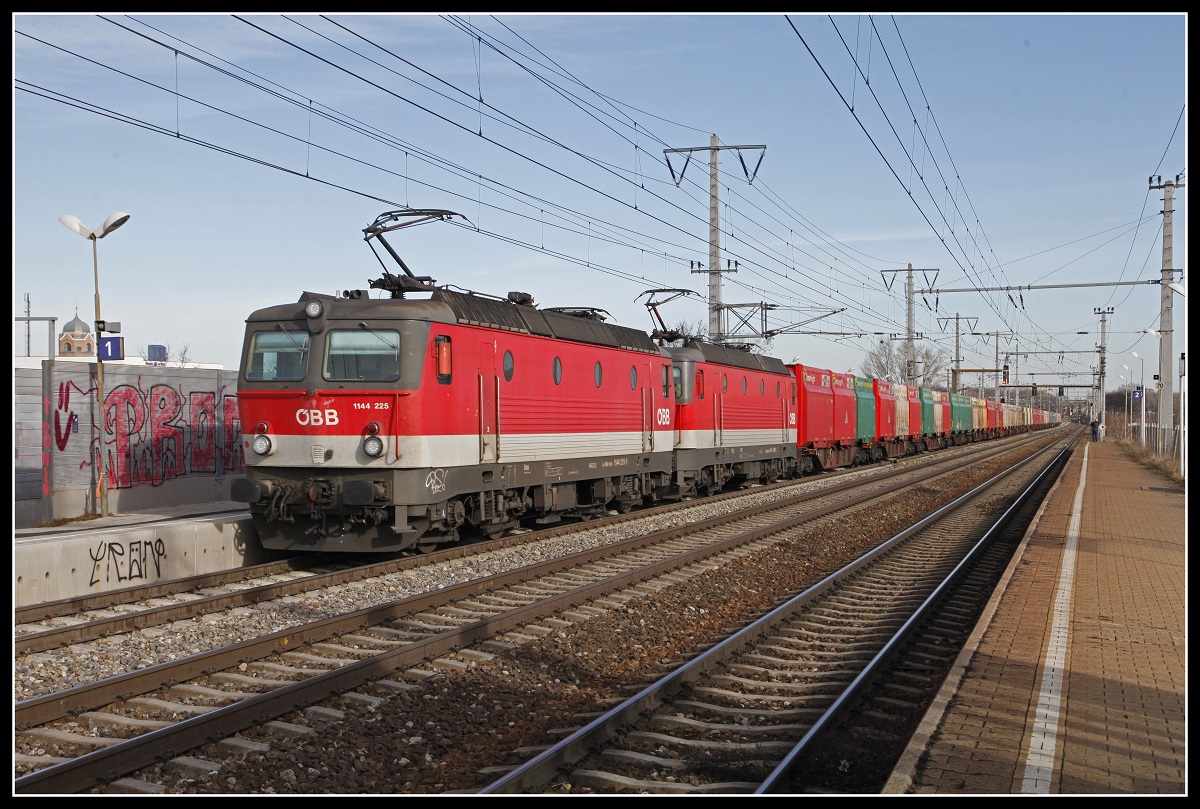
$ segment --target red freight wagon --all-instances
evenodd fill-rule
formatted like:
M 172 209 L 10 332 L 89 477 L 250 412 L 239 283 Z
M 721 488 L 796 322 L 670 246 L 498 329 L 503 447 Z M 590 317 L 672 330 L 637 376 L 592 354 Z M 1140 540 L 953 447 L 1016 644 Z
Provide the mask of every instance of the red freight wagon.
M 834 395 L 831 372 L 826 369 L 819 369 L 799 364 L 790 365 L 798 384 L 798 444 L 800 448 L 817 449 L 829 446 L 834 443 Z
M 855 442 L 857 435 L 856 425 L 857 405 L 857 397 L 855 387 L 855 377 L 850 374 L 843 374 L 832 372 L 834 401 L 833 414 L 833 440 L 839 446 L 852 446 Z
M 885 380 L 875 379 L 873 382 L 875 391 L 876 407 L 876 440 L 883 441 L 890 441 L 896 437 L 896 402 L 895 397 L 892 393 L 892 383 Z

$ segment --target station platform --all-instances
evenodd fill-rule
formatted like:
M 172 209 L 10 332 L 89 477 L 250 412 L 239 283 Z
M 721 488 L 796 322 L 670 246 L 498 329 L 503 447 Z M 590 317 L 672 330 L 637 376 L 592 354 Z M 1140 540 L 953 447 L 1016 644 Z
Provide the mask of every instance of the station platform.
M 1127 456 L 1116 443 L 1092 442 L 1078 448 L 1043 504 L 981 621 L 884 790 L 888 794 L 1187 794 L 1186 493 Z
M 72 521 L 61 525 L 14 529 L 13 560 L 13 595 L 15 607 L 65 600 L 170 579 L 186 578 L 264 561 L 246 504 L 223 501 L 158 507 L 156 509 Z
M 57 525 L 23 528 L 14 528 L 14 538 L 18 540 L 38 538 L 55 535 L 70 535 L 74 533 L 112 528 L 139 527 L 176 520 L 185 520 L 211 516 L 230 520 L 249 519 L 249 510 L 247 504 L 225 500 L 177 505 L 165 505 L 147 510 L 111 513 L 107 516 L 83 518 Z

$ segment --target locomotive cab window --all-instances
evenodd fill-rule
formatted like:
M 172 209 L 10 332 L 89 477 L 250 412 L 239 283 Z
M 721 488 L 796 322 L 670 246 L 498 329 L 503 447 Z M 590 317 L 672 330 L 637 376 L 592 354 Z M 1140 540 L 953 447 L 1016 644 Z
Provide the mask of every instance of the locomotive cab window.
M 332 330 L 328 335 L 323 373 L 324 379 L 334 381 L 352 381 L 385 382 L 396 381 L 400 375 L 400 336 L 398 331 L 391 329 L 374 329 L 363 324 L 362 330 Z
M 300 380 L 305 376 L 310 334 L 303 332 L 281 329 L 276 331 L 256 332 L 251 338 L 249 352 L 249 362 L 245 374 L 247 381 Z

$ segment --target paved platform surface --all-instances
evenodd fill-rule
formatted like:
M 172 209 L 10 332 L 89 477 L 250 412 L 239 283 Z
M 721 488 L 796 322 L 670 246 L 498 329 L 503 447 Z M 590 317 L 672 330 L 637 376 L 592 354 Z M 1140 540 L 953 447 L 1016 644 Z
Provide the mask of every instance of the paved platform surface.
M 1186 655 L 1186 493 L 1128 457 L 1116 443 L 1092 443 L 1078 447 L 1041 509 L 1003 583 L 913 743 L 896 768 L 884 792 L 939 794 L 1187 794 Z
M 68 535 L 76 533 L 114 528 L 139 527 L 162 522 L 210 517 L 229 520 L 249 519 L 248 504 L 230 501 L 212 501 L 179 505 L 166 505 L 148 510 L 113 513 L 108 516 L 82 519 L 50 527 L 14 528 L 14 536 L 16 540 L 40 538 L 59 534 Z

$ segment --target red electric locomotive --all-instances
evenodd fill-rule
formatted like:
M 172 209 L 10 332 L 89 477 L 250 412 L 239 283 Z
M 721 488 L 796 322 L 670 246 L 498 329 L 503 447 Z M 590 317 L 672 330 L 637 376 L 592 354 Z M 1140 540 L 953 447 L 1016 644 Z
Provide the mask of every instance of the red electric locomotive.
M 484 534 L 496 534 L 529 517 L 551 523 L 566 514 L 584 516 L 628 507 L 670 493 L 675 410 L 670 358 L 642 331 L 606 324 L 598 310 L 540 310 L 529 297 L 513 292 L 507 300 L 434 288 L 430 279 L 414 277 L 401 260 L 406 277 L 388 274 L 370 286 L 391 291 L 391 298 L 373 299 L 360 290 L 336 297 L 305 292 L 298 302 L 259 310 L 248 317 L 239 384 L 239 405 L 248 475 L 232 482 L 232 498 L 248 503 L 263 545 L 270 549 L 390 551 L 456 541 L 463 526 Z M 379 236 L 407 211 L 380 216 L 367 238 Z M 431 292 L 429 299 L 406 300 L 413 291 Z
M 795 474 L 796 442 L 796 380 L 781 360 L 693 339 L 685 348 L 665 348 L 671 357 L 676 391 L 675 485 L 680 496 L 697 496 L 750 481 L 767 482 Z
M 518 518 L 533 515 L 548 523 L 563 514 L 586 515 L 642 503 L 670 486 L 674 398 L 670 383 L 670 362 L 644 332 L 609 325 L 575 314 L 540 310 L 528 305 L 437 289 L 428 300 L 371 299 L 352 292 L 346 299 L 305 293 L 297 303 L 259 310 L 248 319 L 238 406 L 245 431 L 247 477 L 234 482 L 232 498 L 249 503 L 264 547 L 277 549 L 389 551 L 456 540 L 463 524 L 490 535 L 516 526 Z

